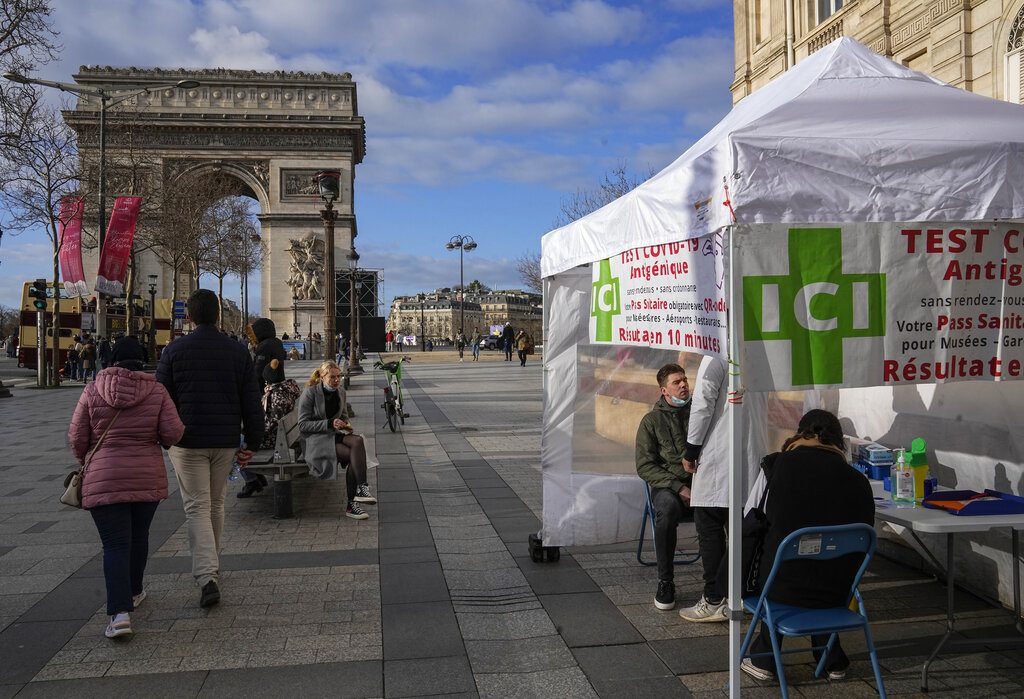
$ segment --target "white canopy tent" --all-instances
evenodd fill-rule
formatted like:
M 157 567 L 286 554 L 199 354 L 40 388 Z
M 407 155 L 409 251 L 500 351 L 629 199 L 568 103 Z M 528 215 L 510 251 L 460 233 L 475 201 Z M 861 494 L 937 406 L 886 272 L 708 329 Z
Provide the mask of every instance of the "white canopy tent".
M 1000 382 L 1020 377 L 1021 351 L 1012 321 L 973 330 L 986 344 L 955 354 L 964 336 L 950 318 L 975 298 L 993 300 L 988 317 L 1007 318 L 1024 303 L 1019 267 L 1024 239 L 1011 222 L 1024 219 L 1024 112 L 1020 106 L 970 94 L 894 63 L 845 37 L 822 49 L 736 106 L 721 122 L 668 167 L 617 201 L 543 237 L 542 270 L 545 282 L 545 406 L 542 448 L 545 545 L 610 543 L 634 537 L 643 501 L 626 445 L 630 429 L 616 429 L 631 388 L 621 376 L 634 364 L 651 384 L 656 366 L 686 351 L 727 356 L 735 362 L 734 381 L 756 391 L 850 388 L 823 395 L 855 433 L 907 443 L 917 429 L 948 436 L 963 419 L 961 404 L 999 445 L 953 438 L 931 458 L 953 464 L 962 487 L 992 487 L 992 461 L 1002 464 L 1006 481 L 1024 480 L 1024 430 L 1013 417 L 1024 405 L 1015 386 Z M 771 266 L 797 268 L 802 249 L 808 266 L 826 261 L 822 274 L 843 276 L 843 284 L 804 281 L 792 301 L 803 348 L 771 312 L 761 287 L 786 290 Z M 733 453 L 730 599 L 738 592 L 738 525 L 745 486 L 740 462 L 741 410 L 726 411 L 736 430 Z M 946 391 L 948 381 L 988 379 L 983 391 Z M 738 622 L 733 615 L 731 687 L 738 688 Z M 806 335 L 830 326 L 839 344 L 818 345 Z

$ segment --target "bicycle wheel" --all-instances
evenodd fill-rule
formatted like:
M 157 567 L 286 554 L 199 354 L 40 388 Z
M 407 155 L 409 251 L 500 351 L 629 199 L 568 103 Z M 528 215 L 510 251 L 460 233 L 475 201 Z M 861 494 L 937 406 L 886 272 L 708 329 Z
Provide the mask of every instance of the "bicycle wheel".
M 388 426 L 391 432 L 396 432 L 397 426 L 396 414 L 397 412 L 394 399 L 390 396 L 388 396 L 384 405 L 385 409 Z
M 405 410 L 401 395 L 400 387 L 397 380 L 392 380 L 391 385 L 392 395 L 395 396 L 395 402 L 397 410 L 397 414 L 399 419 L 404 426 L 405 422 Z

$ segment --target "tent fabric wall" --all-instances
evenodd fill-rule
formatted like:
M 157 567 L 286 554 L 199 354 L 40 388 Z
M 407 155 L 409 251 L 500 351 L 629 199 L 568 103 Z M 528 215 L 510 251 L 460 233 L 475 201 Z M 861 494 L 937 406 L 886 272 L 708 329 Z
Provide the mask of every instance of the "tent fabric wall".
M 974 95 L 889 61 L 849 38 L 842 38 L 813 54 L 780 77 L 740 102 L 725 118 L 670 165 L 631 192 L 590 215 L 544 235 L 542 243 L 542 274 L 546 276 L 633 248 L 699 237 L 732 223 L 723 185 L 729 186 L 732 210 L 738 223 L 853 221 L 867 222 L 1019 219 L 1024 209 L 1024 107 Z

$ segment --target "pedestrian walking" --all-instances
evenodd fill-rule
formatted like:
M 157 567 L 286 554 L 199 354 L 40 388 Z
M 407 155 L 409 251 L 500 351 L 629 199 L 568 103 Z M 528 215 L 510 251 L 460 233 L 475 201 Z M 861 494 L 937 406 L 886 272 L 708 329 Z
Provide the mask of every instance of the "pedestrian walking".
M 149 528 L 159 503 L 168 496 L 168 484 L 161 447 L 176 444 L 186 430 L 167 391 L 153 376 L 143 373 L 141 347 L 121 347 L 119 362 L 98 375 L 83 391 L 70 423 L 68 439 L 75 457 L 85 468 L 82 489 L 82 504 L 92 517 L 102 542 L 107 614 L 110 619 L 104 633 L 109 639 L 132 634 L 130 614 L 146 597 L 143 581 L 149 550 Z
M 96 378 L 96 369 L 97 353 L 96 346 L 91 338 L 85 344 L 81 353 L 82 373 L 82 381 L 87 383 L 90 376 L 95 380 Z
M 111 357 L 112 348 L 108 338 L 101 336 L 99 339 L 97 347 L 99 366 L 100 370 L 108 368 L 112 364 Z
M 385 336 L 386 347 L 386 351 L 391 352 L 395 351 L 394 343 L 395 335 L 392 330 L 388 330 Z
M 199 606 L 208 607 L 220 601 L 220 546 L 224 517 L 224 499 L 227 480 L 234 458 L 244 467 L 254 454 L 245 445 L 257 446 L 263 438 L 263 413 L 252 359 L 248 350 L 218 331 L 219 301 L 215 293 L 204 288 L 192 293 L 187 302 L 188 313 L 197 329 L 164 348 L 155 376 L 167 389 L 185 425 L 185 433 L 179 444 L 168 450 L 183 499 L 192 561 L 192 573 L 201 591 Z M 240 445 L 240 426 L 244 436 Z
M 459 358 L 459 362 L 462 363 L 464 360 L 464 351 L 466 340 L 464 335 L 461 331 L 456 335 L 455 343 Z
M 506 322 L 501 335 L 506 361 L 512 361 L 512 355 L 515 338 L 515 333 L 510 322 Z
M 521 366 L 525 367 L 527 355 L 533 351 L 533 341 L 531 335 L 524 329 L 520 329 L 516 336 L 516 347 Z
M 480 353 L 480 344 L 482 340 L 481 334 L 477 328 L 474 328 L 472 336 L 470 341 L 472 350 L 473 361 L 479 361 Z

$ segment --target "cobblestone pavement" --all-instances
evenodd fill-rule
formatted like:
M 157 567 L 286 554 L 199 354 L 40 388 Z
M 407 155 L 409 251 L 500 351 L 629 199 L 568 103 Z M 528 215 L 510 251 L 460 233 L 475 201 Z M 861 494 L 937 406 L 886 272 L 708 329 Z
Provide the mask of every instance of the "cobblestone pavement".
M 0 697 L 77 696 L 397 697 L 443 695 L 498 697 L 722 696 L 728 660 L 725 625 L 683 623 L 675 612 L 659 612 L 652 604 L 656 572 L 636 562 L 636 543 L 565 550 L 558 564 L 534 564 L 527 554 L 526 537 L 540 528 L 540 363 L 458 363 L 450 357 L 416 357 L 407 370 L 410 417 L 396 435 L 380 424 L 378 376 L 357 377 L 349 395 L 371 454 L 370 482 L 380 500 L 365 522 L 341 518 L 342 483 L 295 481 L 296 519 L 274 521 L 271 494 L 240 501 L 229 484 L 222 564 L 223 600 L 210 610 L 198 608 L 180 502 L 171 472 L 172 496 L 160 507 L 153 525 L 146 600 L 133 615 L 134 637 L 123 643 L 102 637 L 104 596 L 98 537 L 87 515 L 56 504 L 59 483 L 72 463 L 63 435 L 81 389 L 37 390 L 16 386 L 13 398 L 0 399 L 0 418 L 5 429 L 0 452 Z M 944 629 L 945 590 L 932 578 L 879 556 L 862 587 L 891 696 L 917 696 L 920 665 Z M 981 654 L 943 656 L 933 666 L 931 696 L 1021 696 L 1024 692 L 1024 652 L 981 647 Z M 854 661 L 847 680 L 838 684 L 813 679 L 809 653 L 790 655 L 788 676 L 794 696 L 876 696 L 862 641 L 853 635 L 843 642 Z M 961 635 L 1013 635 L 1007 613 L 960 592 Z M 684 605 L 696 600 L 701 588 L 699 565 L 677 567 L 677 596 Z M 743 678 L 744 696 L 778 696 L 777 686 Z M 296 379 L 309 374 L 313 362 L 290 362 L 287 372 Z M 694 548 L 692 525 L 683 525 L 680 547 Z M 3 364 L 4 384 L 19 371 Z

